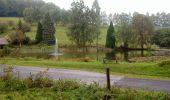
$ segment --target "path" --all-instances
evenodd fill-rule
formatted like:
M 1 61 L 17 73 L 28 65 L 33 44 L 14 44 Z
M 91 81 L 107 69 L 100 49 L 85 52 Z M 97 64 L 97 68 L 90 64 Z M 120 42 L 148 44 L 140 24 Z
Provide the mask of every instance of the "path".
M 111 84 L 123 87 L 127 87 L 138 88 L 152 90 L 161 91 L 170 92 L 170 79 L 169 81 L 159 80 L 144 79 L 132 78 L 128 78 L 120 76 L 117 76 L 111 75 Z M 90 83 L 96 82 L 102 85 L 106 84 L 106 75 L 104 74 L 94 72 L 82 71 L 78 70 L 62 69 L 58 69 L 50 68 L 48 72 L 51 78 L 56 79 L 72 79 L 87 83 L 88 84 L 92 84 Z M 14 69 L 15 71 L 19 71 L 22 76 L 25 77 L 31 72 L 32 73 L 38 73 L 38 72 L 46 70 L 46 68 L 33 67 L 23 66 L 15 66 Z M 0 65 L 0 73 L 2 73 L 5 66 L 6 65 Z

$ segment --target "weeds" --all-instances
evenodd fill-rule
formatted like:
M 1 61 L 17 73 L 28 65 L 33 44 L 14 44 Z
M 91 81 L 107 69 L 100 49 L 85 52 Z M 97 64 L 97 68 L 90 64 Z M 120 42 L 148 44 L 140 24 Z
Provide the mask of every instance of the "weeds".
M 87 84 L 80 84 L 79 82 L 68 80 L 61 80 L 61 79 L 56 81 L 52 80 L 47 73 L 49 69 L 47 69 L 36 74 L 29 73 L 28 77 L 27 77 L 23 79 L 18 71 L 17 73 L 12 66 L 8 67 L 4 68 L 3 73 L 0 77 L 0 100 L 31 100 L 29 99 L 36 100 L 103 100 L 105 96 L 109 96 L 111 100 L 170 100 L 170 96 L 168 93 L 164 93 L 151 91 L 147 91 L 128 89 L 124 89 L 117 87 L 112 87 L 110 92 L 105 88 L 101 87 L 97 84 L 85 85 Z

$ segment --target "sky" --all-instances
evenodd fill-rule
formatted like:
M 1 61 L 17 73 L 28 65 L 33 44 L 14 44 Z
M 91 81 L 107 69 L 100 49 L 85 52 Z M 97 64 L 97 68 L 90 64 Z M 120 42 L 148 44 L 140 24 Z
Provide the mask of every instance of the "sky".
M 113 13 L 111 14 L 118 13 L 122 13 L 120 12 L 128 13 L 132 13 L 136 11 L 137 12 L 145 14 L 148 12 L 151 13 L 164 12 L 169 13 L 170 11 L 170 0 L 98 0 L 99 4 L 99 7 L 100 5 L 102 11 L 106 11 L 107 14 Z M 43 0 L 46 2 L 52 2 L 61 8 L 70 9 L 71 7 L 71 3 L 74 1 L 72 0 Z M 84 0 L 85 4 L 89 6 L 90 8 L 92 5 L 94 0 Z

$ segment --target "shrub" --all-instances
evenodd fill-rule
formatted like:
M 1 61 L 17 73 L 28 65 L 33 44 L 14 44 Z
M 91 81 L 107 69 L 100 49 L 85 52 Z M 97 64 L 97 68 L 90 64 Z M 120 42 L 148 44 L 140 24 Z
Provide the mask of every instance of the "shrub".
M 165 67 L 170 66 L 170 60 L 166 60 L 168 61 L 163 61 L 157 64 L 161 67 Z
M 11 48 L 8 46 L 4 46 L 3 49 L 3 55 L 5 56 L 11 53 Z
M 30 76 L 27 78 L 25 80 L 27 87 L 32 88 L 39 88 L 48 87 L 52 87 L 54 85 L 54 81 L 51 79 L 47 73 L 48 69 L 47 70 L 40 72 L 35 75 L 34 75 L 30 73 Z
M 12 66 L 7 66 L 9 67 L 5 67 L 3 71 L 4 73 L 0 78 L 1 88 L 0 89 L 9 91 L 13 90 L 11 91 L 16 90 L 22 90 L 26 89 L 25 83 L 21 80 L 19 78 L 19 71 L 18 74 L 14 73 L 13 68 Z
M 23 40 L 23 44 L 29 44 L 31 41 L 29 37 L 27 37 Z
M 67 91 L 74 90 L 80 87 L 80 84 L 78 82 L 66 80 L 67 81 L 63 80 L 58 80 L 55 84 L 55 86 L 53 88 L 54 91 Z

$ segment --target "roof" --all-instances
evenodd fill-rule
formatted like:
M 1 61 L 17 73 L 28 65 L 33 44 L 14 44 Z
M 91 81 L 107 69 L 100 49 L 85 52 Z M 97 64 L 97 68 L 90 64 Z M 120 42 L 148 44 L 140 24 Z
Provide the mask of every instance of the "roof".
M 9 44 L 7 40 L 4 38 L 0 38 L 0 45 L 5 45 Z

